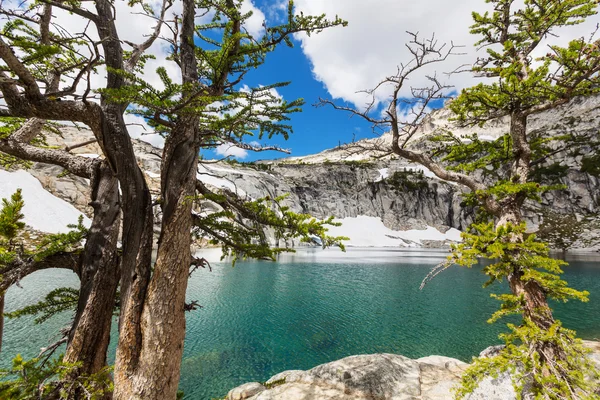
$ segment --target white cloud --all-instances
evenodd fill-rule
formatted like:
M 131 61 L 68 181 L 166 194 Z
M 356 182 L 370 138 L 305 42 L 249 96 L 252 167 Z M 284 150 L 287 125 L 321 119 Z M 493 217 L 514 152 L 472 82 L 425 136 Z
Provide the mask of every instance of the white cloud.
M 248 151 L 232 145 L 228 143 L 223 143 L 214 149 L 216 154 L 225 157 L 232 156 L 241 159 L 245 159 L 248 155 Z
M 349 101 L 360 107 L 365 106 L 367 97 L 358 91 L 372 88 L 383 78 L 396 72 L 397 65 L 410 59 L 405 43 L 409 38 L 405 31 L 418 32 L 425 37 L 435 33 L 441 43 L 450 41 L 467 47 L 459 50 L 468 54 L 455 57 L 448 63 L 423 70 L 431 74 L 437 69 L 439 77 L 462 64 L 472 64 L 476 57 L 473 45 L 477 38 L 469 33 L 469 27 L 472 23 L 471 11 L 483 12 L 491 7 L 482 0 L 449 1 L 445 0 L 369 0 L 295 0 L 297 12 L 313 15 L 326 13 L 330 19 L 338 15 L 350 23 L 346 28 L 336 27 L 308 37 L 303 34 L 298 35 L 304 52 L 313 64 L 313 72 L 317 80 L 322 81 L 332 97 Z M 598 18 L 590 18 L 586 24 L 560 30 L 560 38 L 551 38 L 554 43 L 565 44 L 568 40 L 590 34 L 594 28 Z M 474 84 L 476 80 L 467 73 L 452 76 L 450 82 L 459 89 Z M 423 73 L 409 82 L 416 86 L 427 84 Z M 383 90 L 379 101 L 385 97 Z
M 131 138 L 140 140 L 150 144 L 155 147 L 160 149 L 164 148 L 165 142 L 165 138 L 158 134 L 154 133 L 153 129 L 152 129 L 142 117 L 136 115 L 130 114 L 125 114 L 124 119 L 128 129 L 129 134 Z
M 273 0 L 271 5 L 265 9 L 268 16 L 271 20 L 278 21 L 283 21 L 288 8 L 288 0 Z
M 124 50 L 132 50 L 125 42 L 143 43 L 153 31 L 157 21 L 144 15 L 141 4 L 137 3 L 130 7 L 127 2 L 118 1 L 113 4 L 116 25 Z M 170 51 L 168 43 L 158 38 L 145 53 L 156 57 L 148 60 L 143 71 L 143 78 L 152 86 L 160 90 L 165 87 L 156 72 L 157 68 L 161 67 L 165 68 L 169 77 L 175 82 L 181 82 L 181 72 L 175 62 L 166 59 Z M 52 28 L 57 34 L 60 29 L 76 34 L 85 32 L 92 40 L 98 41 L 98 34 L 95 26 L 79 16 L 70 13 L 54 6 Z M 142 118 L 129 115 L 126 118 L 127 123 L 134 124 L 129 126 L 131 136 L 160 147 L 164 145 L 164 139 L 159 135 L 155 135 Z M 263 23 L 265 19 L 264 13 L 255 6 L 252 0 L 244 0 L 242 4 L 242 12 L 246 13 L 252 11 L 252 16 L 245 22 L 245 28 L 252 36 L 259 37 L 264 33 Z M 99 66 L 96 73 L 92 75 L 90 85 L 92 90 L 106 87 L 106 70 L 105 66 Z M 166 14 L 169 21 L 174 14 L 181 15 L 182 6 L 180 1 L 175 1 Z M 150 4 L 158 15 L 162 4 L 162 0 L 151 0 L 146 4 Z M 161 36 L 169 38 L 173 36 L 167 25 L 162 25 Z M 199 24 L 209 22 L 214 14 L 210 13 L 195 21 Z M 94 3 L 85 3 L 80 6 L 95 13 Z M 87 86 L 87 82 L 80 82 L 77 92 L 82 93 Z M 81 53 L 89 55 L 88 47 L 81 47 Z M 18 7 L 20 3 L 9 2 L 8 6 L 13 8 Z M 27 7 L 32 0 L 27 0 L 21 7 Z M 5 20 L 0 20 L 0 27 L 4 24 Z M 62 86 L 68 86 L 65 82 Z
M 252 15 L 245 23 L 245 27 L 248 32 L 252 36 L 257 39 L 261 37 L 264 33 L 264 26 L 265 16 L 263 12 L 255 6 L 251 0 L 244 0 L 241 7 L 241 11 L 245 14 L 252 10 Z

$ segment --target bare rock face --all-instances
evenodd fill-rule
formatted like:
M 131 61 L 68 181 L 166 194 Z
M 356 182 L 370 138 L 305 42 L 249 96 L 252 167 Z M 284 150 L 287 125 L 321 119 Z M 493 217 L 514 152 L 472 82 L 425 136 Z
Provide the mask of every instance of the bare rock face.
M 259 383 L 254 382 L 252 383 L 248 383 L 238 387 L 234 389 L 229 392 L 228 397 L 232 400 L 242 400 L 251 398 L 255 395 L 267 389 Z
M 252 199 L 288 195 L 285 204 L 294 212 L 307 213 L 321 219 L 333 216 L 340 219 L 364 216 L 380 218 L 385 226 L 393 230 L 423 229 L 432 226 L 443 232 L 450 228 L 464 230 L 473 219 L 473 209 L 463 205 L 463 188 L 439 180 L 429 171 L 400 159 L 389 158 L 382 160 L 371 159 L 372 154 L 362 153 L 349 156 L 342 147 L 310 156 L 283 159 L 250 164 L 207 163 L 201 165 L 198 177 L 215 190 L 230 190 Z M 525 214 L 530 232 L 537 231 L 557 249 L 578 248 L 600 248 L 600 177 L 581 171 L 581 161 L 585 154 L 575 156 L 560 151 L 548 160 L 552 163 L 559 163 L 564 173 L 554 182 L 565 186 L 564 190 L 555 190 L 544 194 L 541 204 L 530 202 Z M 558 135 L 574 132 L 597 132 L 600 125 L 600 96 L 577 99 L 562 107 L 530 118 L 529 129 L 533 131 L 543 130 Z M 28 171 L 40 180 L 46 189 L 89 215 L 89 188 L 85 179 L 62 174 L 62 168 L 37 163 Z M 507 131 L 507 119 L 489 122 L 484 128 L 468 128 L 452 126 L 450 110 L 442 109 L 434 112 L 425 120 L 411 145 L 416 150 L 428 146 L 423 138 L 441 129 L 453 131 L 458 136 L 477 134 L 484 140 L 494 140 Z M 132 140 L 140 167 L 146 175 L 152 195 L 158 196 L 160 187 L 160 151 L 144 141 Z M 94 139 L 90 131 L 63 126 L 61 139 L 50 134 L 47 141 L 50 146 L 71 146 Z M 102 152 L 96 143 L 73 149 L 72 153 L 85 157 L 98 157 Z M 420 243 L 426 247 L 439 247 L 440 243 Z M 156 209 L 157 223 L 160 223 L 160 209 Z

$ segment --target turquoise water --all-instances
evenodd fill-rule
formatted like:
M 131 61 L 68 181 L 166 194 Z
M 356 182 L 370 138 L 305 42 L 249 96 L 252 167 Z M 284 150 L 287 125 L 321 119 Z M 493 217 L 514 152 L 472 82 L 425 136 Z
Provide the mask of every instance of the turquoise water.
M 441 252 L 410 252 L 371 250 L 350 250 L 347 254 L 331 251 L 305 251 L 273 263 L 259 261 L 238 263 L 234 269 L 229 263 L 213 262 L 213 272 L 201 269 L 192 276 L 188 290 L 188 299 L 198 301 L 204 308 L 188 314 L 185 352 L 182 364 L 181 389 L 185 391 L 187 399 L 210 399 L 225 395 L 230 388 L 249 381 L 263 381 L 278 372 L 288 369 L 305 369 L 353 354 L 386 352 L 402 354 L 414 358 L 434 354 L 446 355 L 467 361 L 486 347 L 498 342 L 497 334 L 504 329 L 502 324 L 488 325 L 485 321 L 497 307 L 496 301 L 489 298 L 490 289 L 481 288 L 485 279 L 477 267 L 473 270 L 453 268 L 445 272 L 419 292 L 419 284 L 427 273 L 445 254 Z M 566 326 L 577 330 L 580 336 L 587 339 L 600 338 L 600 262 L 593 259 L 575 259 L 566 270 L 565 277 L 573 287 L 591 291 L 590 303 L 556 304 L 556 313 Z M 68 323 L 70 315 L 63 315 L 36 327 L 30 319 L 7 320 L 0 364 L 5 367 L 17 352 L 30 358 L 55 338 L 57 330 Z M 22 280 L 22 289 L 12 287 L 7 294 L 7 312 L 35 301 L 54 287 L 77 285 L 77 278 L 69 272 L 56 270 L 41 272 Z M 114 343 L 109 357 L 114 360 Z

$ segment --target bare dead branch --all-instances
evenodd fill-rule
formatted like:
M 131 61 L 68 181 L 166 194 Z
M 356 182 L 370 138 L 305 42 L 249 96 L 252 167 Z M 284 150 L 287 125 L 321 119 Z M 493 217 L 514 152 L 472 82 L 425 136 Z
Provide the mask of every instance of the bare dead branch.
M 84 147 L 91 144 L 97 143 L 97 139 L 93 139 L 86 141 L 82 142 L 67 146 L 63 149 L 67 152 L 69 152 L 71 151 L 78 148 Z

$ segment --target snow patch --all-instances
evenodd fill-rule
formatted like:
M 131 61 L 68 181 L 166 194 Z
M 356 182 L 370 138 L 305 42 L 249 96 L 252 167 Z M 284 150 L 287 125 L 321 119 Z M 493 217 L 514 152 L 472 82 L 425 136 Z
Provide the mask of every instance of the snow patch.
M 420 165 L 413 165 L 404 167 L 407 171 L 422 172 L 423 172 L 424 176 L 430 178 L 439 179 L 431 170 L 424 166 Z
M 197 178 L 205 184 L 215 187 L 219 189 L 227 189 L 231 191 L 241 197 L 247 196 L 246 192 L 239 188 L 231 181 L 223 177 L 218 176 L 204 166 L 200 165 L 199 164 Z
M 87 158 L 96 159 L 100 157 L 100 155 L 99 154 L 91 153 L 81 153 L 76 155 Z
M 136 138 L 139 140 L 147 143 L 158 149 L 163 149 L 165 144 L 165 138 L 159 134 L 145 134 L 138 137 Z
M 41 184 L 37 179 L 27 172 L 22 170 L 11 172 L 0 170 L 0 198 L 9 198 L 17 189 L 21 188 L 25 204 L 23 210 L 24 218 L 24 222 L 29 226 L 36 230 L 49 233 L 65 233 L 71 230 L 66 225 L 73 224 L 77 224 L 79 216 L 83 214 L 69 203 L 53 195 L 44 189 Z M 83 222 L 85 226 L 90 227 L 91 222 L 88 218 L 84 216 Z
M 389 177 L 389 168 L 385 168 L 378 170 L 378 171 L 380 175 L 375 181 L 376 182 L 380 182 Z
M 365 247 L 421 247 L 423 240 L 448 241 L 452 241 L 457 242 L 461 240 L 460 231 L 454 228 L 449 229 L 445 234 L 433 227 L 427 227 L 427 229 L 421 230 L 416 229 L 404 231 L 395 231 L 384 226 L 382 221 L 379 217 L 360 216 L 353 218 L 347 218 L 335 220 L 343 225 L 336 227 L 328 227 L 329 230 L 328 235 L 335 236 L 345 236 L 351 239 L 345 242 L 346 246 Z
M 152 172 L 153 171 L 146 170 L 145 172 L 147 176 L 153 179 L 155 179 L 160 178 L 160 174 Z

